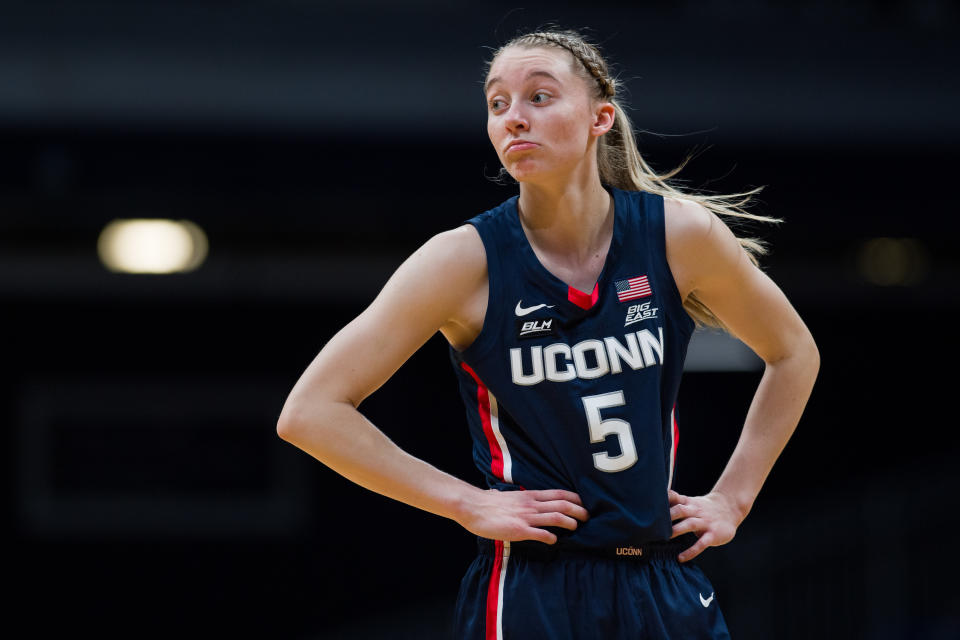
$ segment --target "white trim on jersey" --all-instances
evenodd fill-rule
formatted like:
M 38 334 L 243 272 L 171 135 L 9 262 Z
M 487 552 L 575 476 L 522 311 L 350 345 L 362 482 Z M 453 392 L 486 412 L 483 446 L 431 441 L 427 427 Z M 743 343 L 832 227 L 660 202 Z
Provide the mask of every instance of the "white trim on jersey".
M 502 623 L 502 612 L 504 597 L 504 590 L 505 578 L 507 570 L 508 561 L 510 556 L 510 541 L 503 541 L 502 561 L 500 571 L 498 590 L 497 617 L 496 622 L 496 639 L 503 640 Z
M 674 471 L 676 444 L 675 440 L 676 436 L 676 424 L 674 414 L 675 408 L 671 410 L 669 427 L 671 436 L 670 457 L 668 477 L 668 490 L 671 488 Z
M 490 422 L 492 430 L 499 446 L 503 457 L 503 478 L 505 482 L 512 484 L 512 462 L 507 445 L 500 429 L 498 414 L 498 404 L 496 398 L 487 387 L 490 411 Z

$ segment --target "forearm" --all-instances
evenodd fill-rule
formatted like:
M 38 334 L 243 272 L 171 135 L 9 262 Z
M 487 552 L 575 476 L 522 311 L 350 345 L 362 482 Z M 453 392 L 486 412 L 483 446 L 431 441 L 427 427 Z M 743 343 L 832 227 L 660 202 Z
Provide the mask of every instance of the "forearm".
M 280 437 L 301 449 L 346 478 L 372 491 L 429 512 L 461 522 L 465 503 L 481 490 L 403 451 L 349 403 L 331 402 L 318 402 L 313 405 L 295 410 L 285 409 L 277 428 Z
M 767 365 L 747 414 L 741 436 L 729 461 L 713 489 L 731 499 L 742 515 L 741 520 L 746 517 L 778 457 L 796 428 L 811 393 L 819 367 L 819 356 L 815 347 L 811 346 L 784 359 Z

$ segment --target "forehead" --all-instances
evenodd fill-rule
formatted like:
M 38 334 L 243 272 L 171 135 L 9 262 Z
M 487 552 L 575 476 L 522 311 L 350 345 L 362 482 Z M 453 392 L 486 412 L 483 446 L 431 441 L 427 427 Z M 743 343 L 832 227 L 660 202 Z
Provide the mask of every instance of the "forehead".
M 514 46 L 506 49 L 497 56 L 490 68 L 487 78 L 487 85 L 488 89 L 494 81 L 522 81 L 528 73 L 539 70 L 546 71 L 563 81 L 572 75 L 570 55 L 562 50 L 550 47 L 526 48 Z

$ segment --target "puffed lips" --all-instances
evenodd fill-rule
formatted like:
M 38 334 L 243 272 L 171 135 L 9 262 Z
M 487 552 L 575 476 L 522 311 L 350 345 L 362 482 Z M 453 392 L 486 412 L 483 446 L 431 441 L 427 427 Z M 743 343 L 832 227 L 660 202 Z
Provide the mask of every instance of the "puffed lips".
M 506 147 L 505 152 L 513 151 L 526 150 L 532 149 L 539 145 L 530 141 L 517 139 L 510 142 Z

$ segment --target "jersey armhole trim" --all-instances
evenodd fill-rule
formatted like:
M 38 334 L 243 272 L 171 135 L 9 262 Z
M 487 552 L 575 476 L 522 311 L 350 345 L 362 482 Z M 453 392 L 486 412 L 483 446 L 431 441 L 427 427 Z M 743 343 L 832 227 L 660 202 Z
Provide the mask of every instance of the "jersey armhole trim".
M 696 323 L 685 308 L 671 268 L 667 256 L 666 241 L 665 204 L 664 197 L 658 194 L 647 193 L 647 198 L 650 205 L 647 210 L 651 214 L 647 216 L 648 222 L 652 227 L 650 235 L 657 244 L 659 258 L 656 262 L 663 280 L 669 283 L 668 287 L 670 291 L 669 297 L 676 311 L 683 319 L 682 323 L 691 335 L 696 327 Z
M 501 298 L 500 291 L 500 269 L 499 258 L 495 244 L 490 239 L 486 237 L 484 231 L 475 219 L 466 221 L 476 229 L 483 243 L 486 259 L 488 286 L 487 304 L 481 329 L 474 340 L 464 349 L 458 352 L 462 358 L 478 358 L 486 353 L 493 341 L 491 335 L 496 331 L 495 327 L 500 325 L 502 310 L 498 302 Z

